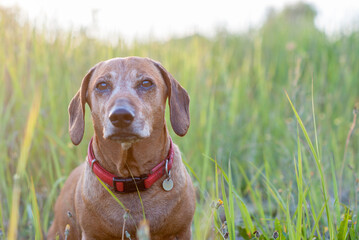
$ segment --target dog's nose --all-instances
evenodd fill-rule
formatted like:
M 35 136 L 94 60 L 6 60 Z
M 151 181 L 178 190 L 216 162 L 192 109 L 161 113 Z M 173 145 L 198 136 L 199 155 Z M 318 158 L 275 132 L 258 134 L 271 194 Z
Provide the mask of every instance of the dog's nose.
M 133 121 L 135 116 L 132 110 L 122 107 L 118 107 L 120 108 L 116 108 L 109 114 L 109 118 L 112 124 L 116 127 L 128 127 Z

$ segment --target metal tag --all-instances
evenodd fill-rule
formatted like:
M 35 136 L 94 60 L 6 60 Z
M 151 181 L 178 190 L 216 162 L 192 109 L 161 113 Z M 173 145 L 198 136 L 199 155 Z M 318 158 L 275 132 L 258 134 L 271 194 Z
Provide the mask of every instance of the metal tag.
M 165 191 L 169 191 L 172 190 L 173 186 L 173 182 L 171 178 L 168 178 L 164 180 L 162 184 L 163 188 Z

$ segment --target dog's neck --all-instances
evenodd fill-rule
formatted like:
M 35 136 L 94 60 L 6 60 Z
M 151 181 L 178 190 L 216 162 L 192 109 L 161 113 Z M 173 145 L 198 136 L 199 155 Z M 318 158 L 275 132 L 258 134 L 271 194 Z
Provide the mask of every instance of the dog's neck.
M 148 174 L 150 170 L 160 162 L 164 160 L 168 154 L 170 144 L 168 131 L 165 125 L 162 130 L 155 131 L 147 138 L 134 143 L 122 143 L 105 139 L 101 136 L 94 134 L 93 148 L 96 159 L 99 161 L 100 165 L 108 171 L 120 177 L 124 177 L 139 176 L 143 174 Z

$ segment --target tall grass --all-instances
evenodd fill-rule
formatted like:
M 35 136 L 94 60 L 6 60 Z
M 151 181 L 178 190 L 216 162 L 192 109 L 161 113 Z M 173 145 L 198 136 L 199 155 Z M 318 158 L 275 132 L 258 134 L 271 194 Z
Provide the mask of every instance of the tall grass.
M 14 182 L 12 192 L 11 212 L 10 217 L 8 233 L 8 239 L 15 239 L 17 236 L 17 230 L 19 218 L 19 210 L 21 187 L 21 182 L 24 182 L 24 178 L 27 171 L 25 171 L 27 163 L 32 140 L 39 112 L 40 106 L 40 99 L 41 99 L 40 95 L 36 95 L 30 110 L 29 116 L 27 121 L 26 128 L 20 151 L 19 159 L 17 163 L 17 167 L 16 172 L 14 176 Z M 34 211 L 38 210 L 37 205 L 36 198 L 34 204 Z M 33 187 L 33 184 L 29 186 Z M 38 212 L 34 213 L 38 215 Z
M 84 142 L 77 147 L 73 146 L 68 136 L 67 105 L 79 86 L 83 76 L 94 63 L 113 57 L 135 55 L 151 57 L 161 62 L 188 91 L 191 97 L 191 127 L 184 139 L 171 134 L 181 149 L 184 161 L 192 177 L 197 193 L 197 206 L 193 224 L 193 239 L 254 238 L 269 239 L 275 237 L 281 239 L 359 239 L 358 176 L 359 131 L 355 126 L 354 105 L 359 103 L 359 30 L 333 39 L 315 29 L 311 18 L 293 23 L 285 20 L 285 12 L 271 16 L 262 28 L 238 35 L 220 31 L 212 39 L 198 35 L 161 42 L 150 39 L 127 44 L 120 39 L 116 45 L 89 37 L 84 29 L 81 33 L 56 29 L 38 30 L 26 21 L 20 23 L 18 10 L 0 8 L 0 175 L 0 239 L 42 239 L 53 218 L 52 208 L 60 189 L 71 170 L 85 159 L 87 143 L 93 132 L 87 109 Z

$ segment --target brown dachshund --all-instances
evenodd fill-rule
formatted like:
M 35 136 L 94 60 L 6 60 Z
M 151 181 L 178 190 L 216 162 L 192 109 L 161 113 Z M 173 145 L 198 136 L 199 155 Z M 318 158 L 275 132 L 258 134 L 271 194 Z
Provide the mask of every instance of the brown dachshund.
M 89 104 L 94 128 L 94 135 L 89 145 L 87 160 L 70 174 L 55 204 L 55 218 L 48 232 L 48 239 L 65 238 L 64 234 L 66 225 L 69 231 L 68 239 L 122 239 L 123 231 L 127 231 L 132 239 L 136 239 L 136 231 L 144 215 L 149 225 L 151 239 L 191 239 L 191 224 L 195 208 L 195 195 L 191 179 L 182 162 L 180 151 L 170 138 L 165 120 L 166 101 L 168 97 L 172 129 L 177 135 L 183 136 L 187 133 L 190 123 L 188 94 L 162 65 L 148 58 L 130 57 L 126 58 L 116 58 L 98 63 L 89 71 L 82 81 L 81 87 L 69 105 L 69 131 L 72 142 L 77 145 L 81 142 L 84 132 L 85 103 Z M 100 180 L 106 185 L 123 204 L 124 209 L 103 186 Z M 128 218 L 124 221 L 124 216 L 127 211 Z

